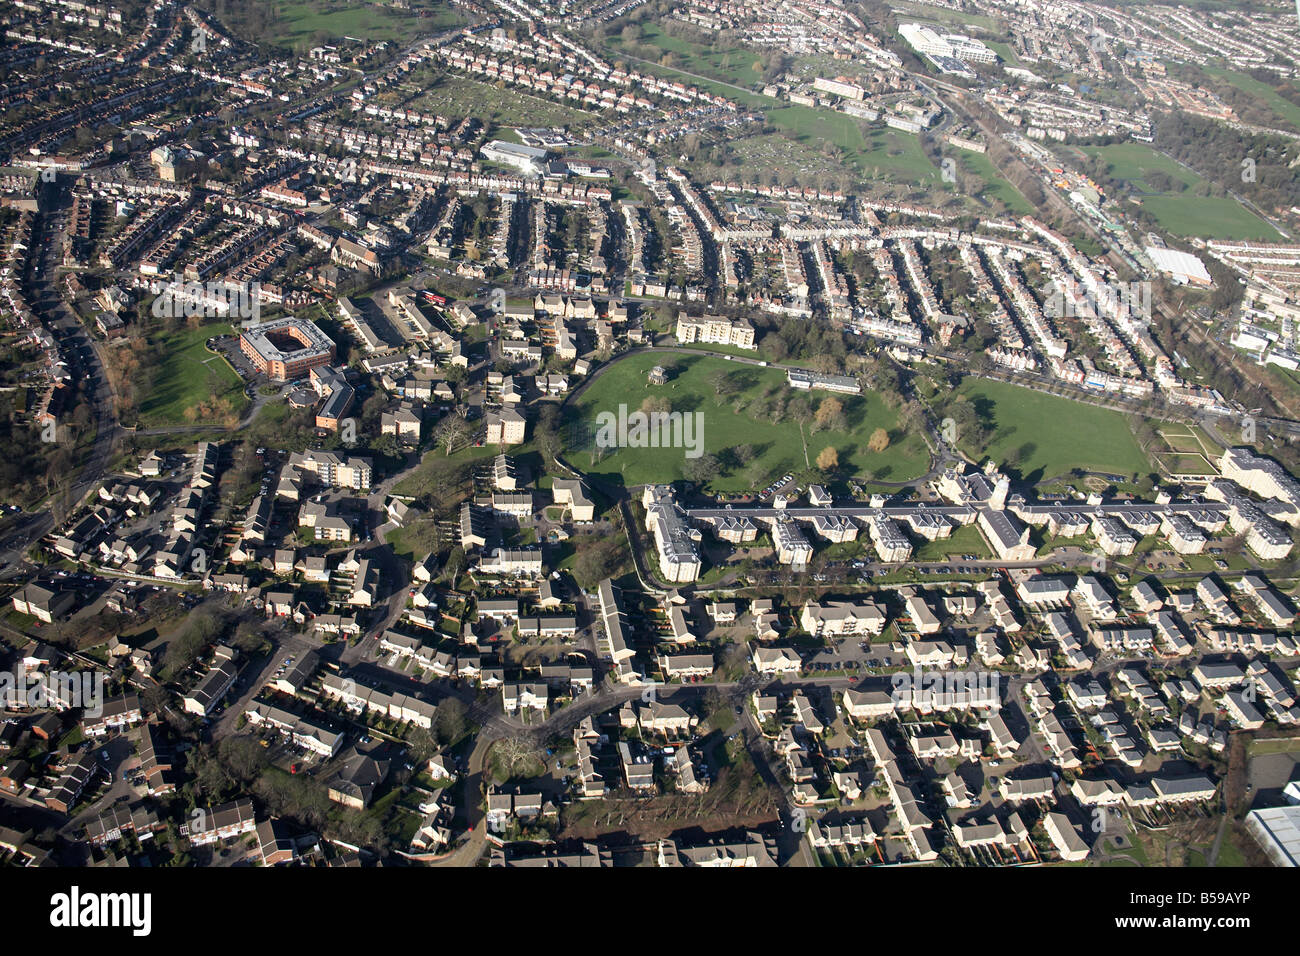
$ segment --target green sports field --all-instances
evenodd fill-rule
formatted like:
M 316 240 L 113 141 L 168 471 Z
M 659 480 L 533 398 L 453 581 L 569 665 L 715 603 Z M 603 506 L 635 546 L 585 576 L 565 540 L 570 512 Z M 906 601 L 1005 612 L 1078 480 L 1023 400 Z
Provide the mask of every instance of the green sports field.
M 234 416 L 241 415 L 249 402 L 243 392 L 243 382 L 223 357 L 207 350 L 205 344 L 207 338 L 230 331 L 227 324 L 219 323 L 192 329 L 184 329 L 151 337 L 151 344 L 161 345 L 163 359 L 148 378 L 149 387 L 139 403 L 139 423 L 145 427 L 212 423 L 219 420 L 198 410 L 211 408 L 222 402 Z
M 1081 147 L 1081 152 L 1102 157 L 1107 163 L 1110 176 L 1125 183 L 1133 195 L 1164 229 L 1175 235 L 1209 238 L 1256 240 L 1276 240 L 1280 237 L 1276 229 L 1231 198 L 1196 195 L 1195 188 L 1204 182 L 1199 175 L 1149 147 L 1138 143 L 1125 143 L 1116 145 Z M 1154 171 L 1163 172 L 1186 188 L 1166 193 L 1157 192 L 1145 178 Z
M 767 111 L 767 121 L 798 142 L 819 146 L 823 142 L 829 142 L 843 150 L 843 160 L 868 178 L 922 185 L 936 185 L 941 182 L 940 170 L 924 155 L 917 136 L 890 129 L 868 129 L 863 122 L 838 112 L 793 104 Z
M 981 178 L 985 184 L 978 197 L 990 201 L 996 200 L 1004 205 L 1008 213 L 1015 215 L 1032 215 L 1035 210 L 1021 194 L 1005 179 L 1001 176 L 987 155 L 959 149 L 951 148 L 945 155 L 955 158 L 959 166 L 968 172 Z
M 1263 102 L 1265 106 L 1277 116 L 1281 123 L 1296 128 L 1300 128 L 1300 107 L 1278 94 L 1274 88 L 1248 75 L 1218 67 L 1207 66 L 1202 68 L 1209 75 L 1227 82 Z
M 401 10 L 384 3 L 355 3 L 344 0 L 299 0 L 275 5 L 273 27 L 265 41 L 303 48 L 316 42 L 317 34 L 323 34 L 332 42 L 348 37 L 368 42 L 414 40 L 417 36 L 432 34 L 464 23 L 466 19 L 446 3 L 433 0 L 413 0 L 410 10 Z
M 843 402 L 847 429 L 815 432 L 788 415 L 778 423 L 758 417 L 762 412 L 747 409 L 767 396 L 791 398 L 807 394 L 789 388 L 782 370 L 733 363 L 714 356 L 643 352 L 614 363 L 568 408 L 564 432 L 568 459 L 579 470 L 623 482 L 627 486 L 683 479 L 686 460 L 681 449 L 619 448 L 594 456 L 597 416 L 604 411 L 616 413 L 621 403 L 634 413 L 648 396 L 667 398 L 674 412 L 702 412 L 702 452 L 726 459 L 728 449 L 750 444 L 755 452 L 752 462 L 734 467 L 709 483 L 716 491 L 753 491 L 785 473 L 806 470 L 826 446 L 835 446 L 844 473 L 893 482 L 905 481 L 925 474 L 930 459 L 921 436 L 902 434 L 896 417 L 875 394 L 834 396 Z M 676 373 L 665 386 L 649 386 L 646 375 L 654 365 L 676 363 Z M 719 372 L 729 373 L 738 390 L 735 395 L 720 401 L 714 380 Z M 867 449 L 867 440 L 877 427 L 890 432 L 890 446 L 878 454 Z M 814 406 L 831 393 L 811 392 Z
M 1139 447 L 1122 413 L 1000 382 L 970 378 L 957 390 L 971 400 L 982 418 L 993 422 L 993 434 L 983 447 L 972 447 L 958 433 L 958 445 L 975 460 L 991 458 L 999 462 L 1017 458 L 1014 468 L 1027 480 L 1036 481 L 1061 475 L 1076 468 L 1127 475 L 1148 473 L 1152 466 Z

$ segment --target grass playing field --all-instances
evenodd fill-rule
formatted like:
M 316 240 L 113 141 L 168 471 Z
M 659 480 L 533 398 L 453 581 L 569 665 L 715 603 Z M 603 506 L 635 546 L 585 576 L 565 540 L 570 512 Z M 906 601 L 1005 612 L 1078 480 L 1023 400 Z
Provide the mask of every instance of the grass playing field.
M 201 424 L 220 421 L 220 417 L 202 412 L 224 401 L 228 410 L 238 418 L 249 403 L 243 392 L 243 382 L 222 356 L 208 351 L 205 347 L 207 338 L 229 331 L 229 325 L 220 323 L 192 329 L 182 329 L 154 337 L 153 342 L 162 344 L 164 359 L 148 378 L 150 386 L 139 405 L 139 423 L 145 427 L 159 427 L 175 424 Z
M 1034 209 L 1009 182 L 1000 175 L 987 155 L 954 148 L 945 153 L 955 159 L 960 167 L 983 180 L 984 188 L 977 194 L 977 198 L 1001 202 L 1009 213 L 1016 215 L 1033 215 Z
M 1101 157 L 1107 162 L 1110 176 L 1127 184 L 1132 193 L 1161 225 L 1172 234 L 1207 238 L 1275 240 L 1280 238 L 1277 230 L 1231 198 L 1196 195 L 1195 187 L 1205 182 L 1200 176 L 1147 146 L 1136 142 L 1108 146 L 1080 147 L 1083 152 Z M 1164 193 L 1157 192 L 1145 179 L 1154 171 L 1163 172 L 1185 188 Z
M 305 48 L 314 43 L 318 34 L 324 34 L 333 42 L 348 37 L 368 42 L 409 40 L 423 34 L 432 34 L 464 23 L 466 19 L 445 3 L 416 0 L 410 10 L 400 10 L 383 3 L 356 4 L 340 0 L 300 0 L 276 5 L 274 25 L 265 42 Z
M 649 352 L 632 355 L 608 368 L 568 410 L 565 432 L 566 456 L 580 470 L 633 485 L 681 480 L 686 459 L 681 449 L 619 448 L 594 456 L 596 420 L 601 411 L 617 412 L 620 403 L 635 413 L 648 396 L 666 397 L 674 411 L 702 413 L 702 452 L 726 458 L 726 450 L 749 444 L 756 454 L 750 463 L 736 466 L 710 483 L 716 491 L 758 490 L 774 477 L 807 469 L 825 447 L 835 446 L 844 473 L 894 482 L 910 480 L 926 472 L 929 457 L 921 436 L 902 434 L 895 416 L 876 394 L 835 396 L 843 403 L 847 429 L 815 432 L 787 416 L 777 423 L 746 412 L 748 407 L 768 394 L 793 398 L 804 394 L 789 388 L 782 370 L 734 364 L 718 357 Z M 676 373 L 665 386 L 648 386 L 647 374 L 655 365 L 677 363 Z M 730 373 L 738 387 L 735 395 L 720 401 L 714 379 L 719 372 Z M 885 428 L 890 434 L 890 446 L 877 454 L 866 447 L 874 429 Z M 830 393 L 812 392 L 814 406 Z
M 924 154 L 916 136 L 889 129 L 867 129 L 861 121 L 837 112 L 792 104 L 767 111 L 767 120 L 797 142 L 818 145 L 824 141 L 829 142 L 843 150 L 843 160 L 868 178 L 916 184 L 935 185 L 941 181 L 939 171 Z
M 1012 468 L 1028 481 L 1037 481 L 1067 473 L 1075 468 L 1126 475 L 1147 473 L 1151 466 L 1136 441 L 1123 414 L 1005 383 L 971 378 L 960 387 L 958 392 L 971 400 L 982 418 L 993 421 L 993 433 L 983 448 L 971 447 L 958 433 L 958 445 L 976 460 L 1014 461 Z
M 1300 107 L 1281 96 L 1270 86 L 1248 75 L 1217 67 L 1206 66 L 1202 68 L 1209 75 L 1229 83 L 1259 100 L 1278 117 L 1281 122 L 1294 128 L 1300 128 Z

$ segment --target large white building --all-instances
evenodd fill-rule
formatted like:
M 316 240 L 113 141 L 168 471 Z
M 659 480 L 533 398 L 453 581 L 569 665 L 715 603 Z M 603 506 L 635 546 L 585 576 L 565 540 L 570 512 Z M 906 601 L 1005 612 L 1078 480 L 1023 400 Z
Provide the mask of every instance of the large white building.
M 1277 867 L 1295 867 L 1300 864 L 1300 806 L 1287 806 L 1250 811 L 1246 819 L 1246 827 Z
M 941 34 L 927 26 L 916 23 L 899 26 L 899 33 L 916 51 L 931 57 L 956 59 L 964 62 L 993 63 L 997 62 L 997 54 L 980 41 L 960 34 Z
M 687 525 L 686 516 L 674 499 L 670 487 L 665 485 L 647 485 L 643 497 L 648 529 L 654 538 L 661 571 L 665 579 L 674 583 L 690 583 L 697 579 L 701 570 L 701 561 L 696 547 L 700 534 Z
M 480 153 L 485 160 L 511 166 L 518 169 L 526 175 L 539 175 L 547 153 L 545 149 L 497 140 L 493 140 L 481 148 Z
M 1158 271 L 1167 275 L 1177 284 L 1190 283 L 1205 286 L 1212 285 L 1211 277 L 1201 259 L 1191 254 L 1168 248 L 1148 246 L 1144 251 Z

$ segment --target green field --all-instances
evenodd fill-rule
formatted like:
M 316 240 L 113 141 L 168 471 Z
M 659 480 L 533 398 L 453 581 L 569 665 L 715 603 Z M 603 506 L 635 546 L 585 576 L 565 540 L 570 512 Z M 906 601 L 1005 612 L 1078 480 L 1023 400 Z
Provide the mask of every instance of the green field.
M 937 185 L 941 181 L 940 172 L 925 155 L 916 136 L 891 129 L 868 129 L 863 122 L 838 112 L 792 104 L 767 111 L 767 119 L 772 125 L 782 130 L 799 143 L 818 146 L 823 142 L 829 142 L 843 150 L 843 160 L 868 178 L 915 184 Z
M 933 26 L 943 27 L 946 21 L 948 28 L 955 25 L 976 26 L 988 30 L 994 30 L 996 26 L 994 18 L 980 14 L 972 14 L 922 3 L 899 3 L 895 5 L 906 22 L 914 21 L 924 23 L 928 22 Z M 952 32 L 949 28 L 942 32 Z
M 1014 51 L 1009 43 L 1003 42 L 984 40 L 985 44 L 996 52 L 1007 65 L 1014 67 L 1023 68 L 1023 65 L 1016 55 Z
M 1147 473 L 1151 466 L 1135 440 L 1123 414 L 1009 384 L 980 379 L 967 379 L 957 392 L 971 400 L 982 418 L 993 422 L 993 432 L 984 448 L 972 448 L 958 435 L 961 449 L 976 460 L 991 458 L 1001 463 L 1013 455 L 1019 458 L 1014 467 L 1028 480 L 1036 481 L 1064 474 L 1076 468 L 1120 474 Z
M 976 198 L 1001 202 L 1008 212 L 1015 215 L 1032 215 L 1035 211 L 1032 205 L 1005 179 L 1001 177 L 987 155 L 954 148 L 945 154 L 954 157 L 960 166 L 968 172 L 981 178 L 986 185 Z
M 1080 147 L 1082 152 L 1101 157 L 1107 162 L 1110 176 L 1125 183 L 1134 198 L 1171 234 L 1206 238 L 1274 240 L 1280 237 L 1277 230 L 1231 198 L 1196 195 L 1196 188 L 1205 182 L 1200 176 L 1147 146 L 1137 143 L 1124 143 L 1119 145 Z M 1157 193 L 1145 178 L 1155 170 L 1165 173 L 1185 188 L 1167 193 Z
M 916 136 L 885 128 L 868 129 L 864 123 L 845 114 L 793 104 L 775 106 L 776 100 L 748 91 L 762 82 L 762 73 L 752 68 L 763 56 L 751 50 L 714 51 L 694 43 L 662 34 L 655 26 L 644 25 L 640 43 L 653 45 L 671 56 L 668 64 L 661 63 L 650 71 L 685 76 L 686 81 L 755 109 L 765 109 L 768 122 L 799 144 L 818 150 L 827 142 L 843 150 L 842 161 L 863 177 L 917 185 L 937 185 L 940 180 L 939 172 L 925 156 Z M 630 56 L 619 37 L 613 37 L 606 52 L 616 59 L 620 52 Z
M 1229 83 L 1260 101 L 1278 117 L 1279 121 L 1294 128 L 1300 128 L 1300 107 L 1277 94 L 1272 87 L 1248 75 L 1221 68 L 1207 66 L 1202 68 L 1206 74 Z
M 497 126 L 515 124 L 523 126 L 546 125 L 570 126 L 591 123 L 593 115 L 582 110 L 512 88 L 499 89 L 492 84 L 461 75 L 450 74 L 441 77 L 410 104 L 416 108 L 445 115 L 469 115 L 481 118 L 493 128 L 493 136 L 513 141 L 518 139 L 517 134 L 503 130 L 495 130 Z
M 1167 424 L 1160 427 L 1158 432 L 1168 446 L 1167 451 L 1185 454 L 1201 454 L 1213 457 L 1221 455 L 1223 451 L 1222 447 L 1214 441 L 1199 427 L 1182 424 Z
M 566 418 L 566 452 L 571 463 L 580 470 L 632 485 L 674 481 L 684 477 L 685 453 L 674 449 L 618 448 L 594 460 L 596 417 L 602 411 L 616 412 L 623 403 L 629 413 L 637 411 L 646 397 L 661 396 L 669 401 L 674 412 L 702 412 L 702 452 L 725 457 L 726 450 L 746 444 L 754 446 L 754 461 L 726 472 L 709 484 L 717 491 L 755 490 L 781 474 L 806 470 L 824 447 L 835 446 L 843 471 L 893 482 L 906 481 L 925 473 L 929 455 L 920 436 L 900 433 L 897 418 L 875 394 L 835 396 L 843 402 L 848 430 L 815 432 L 788 416 L 775 423 L 746 415 L 745 408 L 767 393 L 790 398 L 805 394 L 789 389 L 782 370 L 735 364 L 717 357 L 648 352 L 634 354 L 608 368 L 568 410 Z M 740 389 L 734 397 L 720 403 L 713 379 L 718 372 L 731 372 Z M 647 373 L 654 365 L 676 363 L 677 370 L 666 386 L 648 386 Z M 891 445 L 878 454 L 865 447 L 873 430 L 883 427 L 890 433 Z M 830 393 L 812 392 L 814 406 Z
M 274 24 L 266 42 L 301 47 L 313 45 L 321 38 L 336 42 L 346 36 L 368 42 L 386 41 L 410 41 L 421 35 L 432 34 L 464 23 L 466 19 L 445 3 L 426 0 L 413 0 L 410 10 L 400 10 L 383 3 L 352 4 L 344 0 L 299 0 L 299 2 L 280 3 L 275 6 Z
M 971 553 L 982 559 L 992 557 L 992 553 L 977 525 L 971 524 L 958 526 L 950 537 L 932 541 L 920 540 L 913 556 L 913 562 L 937 561 L 946 560 L 949 556 Z
M 205 346 L 206 339 L 229 329 L 228 325 L 221 323 L 151 336 L 151 344 L 162 345 L 163 360 L 148 378 L 149 387 L 139 404 L 139 423 L 145 427 L 158 427 L 174 424 L 201 424 L 219 421 L 215 416 L 192 412 L 204 404 L 224 399 L 234 414 L 241 415 L 248 404 L 242 380 L 222 356 L 208 351 Z
M 664 34 L 654 23 L 642 24 L 640 43 L 654 46 L 672 56 L 669 65 L 684 71 L 697 73 L 741 86 L 753 87 L 762 81 L 762 61 L 766 55 L 749 49 L 714 50 L 689 41 Z M 610 42 L 620 49 L 625 49 L 620 37 L 612 37 Z M 759 69 L 753 69 L 757 62 Z

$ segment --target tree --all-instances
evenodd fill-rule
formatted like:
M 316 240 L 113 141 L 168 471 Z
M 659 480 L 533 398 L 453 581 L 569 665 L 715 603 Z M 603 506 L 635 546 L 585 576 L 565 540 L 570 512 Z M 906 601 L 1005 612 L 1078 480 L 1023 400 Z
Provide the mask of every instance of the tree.
M 876 428 L 870 436 L 868 443 L 868 449 L 873 452 L 878 453 L 882 452 L 888 447 L 890 442 L 888 433 L 884 428 Z
M 466 731 L 466 708 L 462 701 L 455 698 L 447 698 L 437 705 L 433 729 L 437 739 L 443 746 L 448 746 L 460 739 Z
M 466 568 L 466 558 L 463 548 L 456 546 L 450 551 L 444 569 L 444 573 L 450 587 L 454 588 L 458 577 Z
M 435 428 L 434 437 L 436 442 L 448 456 L 461 444 L 468 438 L 470 430 L 468 423 L 458 415 L 450 414 L 444 417 Z
M 728 370 L 722 369 L 717 371 L 710 376 L 710 381 L 719 397 L 726 400 L 739 392 L 739 384 Z
M 659 396 L 651 396 L 644 399 L 640 407 L 640 411 L 644 414 L 648 416 L 656 414 L 670 414 L 672 410 L 671 402 L 665 397 Z
M 721 465 L 717 457 L 711 454 L 706 454 L 696 458 L 687 458 L 683 467 L 684 478 L 697 484 L 704 484 L 721 473 Z
M 583 589 L 593 588 L 606 578 L 614 576 L 622 567 L 624 560 L 624 539 L 620 536 L 608 536 L 596 539 L 590 545 L 584 546 L 579 542 L 575 541 L 578 556 L 573 567 L 574 578 Z
M 845 420 L 843 402 L 832 396 L 828 396 L 822 400 L 817 409 L 814 418 L 815 430 L 834 430 L 841 431 L 845 430 Z
M 833 446 L 827 446 L 818 455 L 816 459 L 816 465 L 822 472 L 830 472 L 839 466 L 838 454 L 836 450 Z

